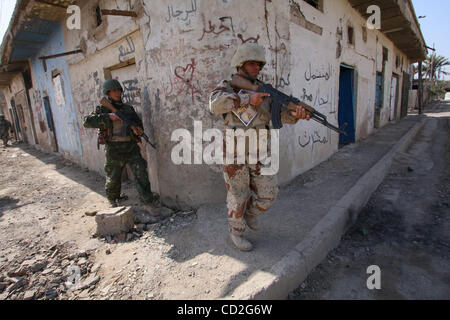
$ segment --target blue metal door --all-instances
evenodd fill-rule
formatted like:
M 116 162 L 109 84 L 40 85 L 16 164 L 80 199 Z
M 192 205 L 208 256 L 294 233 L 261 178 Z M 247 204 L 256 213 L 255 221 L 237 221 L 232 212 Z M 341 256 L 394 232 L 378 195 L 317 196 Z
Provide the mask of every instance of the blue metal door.
M 344 127 L 346 122 L 345 132 L 347 133 L 347 136 L 340 134 L 339 139 L 339 143 L 342 144 L 352 143 L 355 142 L 355 127 L 354 104 L 354 71 L 351 67 L 341 66 L 340 71 L 339 96 L 339 102 L 338 117 L 339 127 Z

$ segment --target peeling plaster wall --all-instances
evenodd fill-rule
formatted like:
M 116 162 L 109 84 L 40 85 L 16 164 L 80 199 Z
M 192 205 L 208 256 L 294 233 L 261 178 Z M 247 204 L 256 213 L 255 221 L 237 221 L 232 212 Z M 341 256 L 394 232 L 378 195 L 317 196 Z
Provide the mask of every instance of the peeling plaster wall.
M 271 83 L 287 94 L 293 94 L 328 116 L 329 121 L 336 125 L 339 91 L 339 75 L 341 62 L 355 67 L 357 83 L 355 88 L 356 104 L 355 111 L 356 135 L 357 141 L 372 133 L 374 126 L 375 82 L 376 71 L 381 70 L 382 46 L 389 48 L 390 58 L 385 69 L 384 107 L 381 116 L 381 125 L 385 125 L 389 118 L 390 81 L 395 57 L 393 43 L 378 31 L 367 31 L 367 42 L 362 41 L 364 19 L 344 0 L 324 1 L 324 12 L 320 11 L 302 1 L 237 1 L 231 0 L 187 1 L 142 1 L 150 18 L 150 35 L 145 39 L 146 61 L 152 78 L 147 85 L 152 96 L 158 96 L 158 107 L 155 111 L 156 122 L 166 124 L 156 130 L 158 144 L 168 146 L 159 155 L 159 179 L 162 195 L 171 198 L 177 203 L 197 204 L 205 202 L 224 201 L 225 191 L 219 167 L 202 165 L 173 165 L 170 158 L 170 151 L 174 144 L 169 138 L 175 128 L 186 128 L 193 132 L 193 120 L 201 120 L 204 128 L 221 127 L 222 119 L 211 115 L 208 110 L 208 97 L 211 90 L 221 79 L 230 77 L 232 71 L 228 64 L 238 45 L 245 41 L 256 41 L 268 48 L 266 56 L 269 62 L 263 72 L 263 80 Z M 279 183 L 286 183 L 299 174 L 327 159 L 337 150 L 338 135 L 312 121 L 302 121 L 294 126 L 285 126 L 281 131 L 281 138 Z M 347 24 L 354 26 L 355 45 L 347 45 Z M 402 69 L 406 72 L 408 64 L 404 55 Z M 400 76 L 398 83 L 402 83 L 402 70 L 397 70 Z M 292 10 L 291 5 L 297 7 L 298 11 Z
M 136 49 L 135 53 L 131 54 L 128 58 L 133 57 L 136 62 L 135 67 L 139 85 L 142 89 L 142 64 L 138 63 L 144 58 L 138 55 L 143 53 L 142 38 L 139 32 L 134 32 L 121 40 L 105 48 L 86 59 L 70 66 L 74 98 L 79 114 L 79 123 L 84 154 L 84 160 L 86 165 L 104 175 L 104 147 L 102 146 L 97 150 L 97 129 L 87 129 L 83 127 L 83 117 L 94 111 L 103 96 L 102 85 L 105 79 L 105 69 L 115 66 L 121 63 L 119 55 L 119 47 L 132 41 Z M 146 121 L 147 110 L 146 104 L 142 103 L 143 109 L 135 108 L 143 116 L 143 120 L 146 124 L 144 129 L 149 132 L 149 126 Z
M 40 137 L 46 136 L 43 140 L 43 147 L 48 149 L 51 145 L 50 140 L 54 138 L 50 135 L 43 100 L 45 96 L 49 96 L 50 106 L 52 112 L 58 146 L 58 152 L 67 158 L 80 164 L 82 163 L 82 151 L 79 126 L 77 118 L 77 113 L 72 95 L 72 90 L 70 81 L 68 65 L 63 57 L 54 58 L 46 60 L 47 70 L 45 72 L 42 60 L 38 57 L 53 55 L 66 52 L 66 47 L 64 41 L 61 25 L 58 25 L 50 37 L 48 42 L 36 53 L 31 60 L 34 84 L 34 89 L 30 98 L 34 107 L 36 130 Z M 57 99 L 55 89 L 53 82 L 53 76 L 56 72 L 60 75 L 62 91 L 62 100 Z M 41 121 L 45 121 L 45 129 L 42 125 Z
M 42 98 L 39 92 L 35 88 L 31 88 L 29 91 L 31 101 L 31 105 L 35 115 L 34 120 L 37 135 L 39 143 L 36 147 L 42 151 L 47 152 L 53 152 L 53 147 L 50 140 L 49 131 L 47 121 L 43 104 Z
M 374 131 L 376 72 L 382 70 L 382 46 L 388 47 L 390 54 L 385 69 L 384 107 L 380 111 L 380 126 L 389 122 L 390 83 L 393 70 L 400 75 L 398 83 L 402 84 L 402 71 L 406 71 L 409 64 L 405 56 L 395 52 L 393 43 L 380 32 L 367 30 L 367 42 L 362 39 L 364 20 L 345 0 L 324 0 L 323 12 L 302 1 L 281 0 L 277 1 L 261 0 L 248 1 L 226 0 L 147 0 L 116 3 L 117 1 L 99 1 L 101 8 L 137 11 L 138 17 L 106 17 L 101 26 L 96 27 L 94 10 L 98 1 L 91 1 L 82 8 L 82 30 L 65 30 L 65 36 L 72 50 L 80 46 L 85 54 L 68 58 L 75 103 L 81 117 L 91 112 L 101 97 L 101 84 L 105 78 L 105 70 L 120 62 L 120 46 L 126 52 L 127 38 L 134 30 L 141 29 L 132 36 L 135 49 L 127 58 L 134 57 L 141 90 L 142 114 L 146 131 L 159 148 L 156 152 L 148 146 L 145 151 L 149 160 L 152 188 L 159 192 L 166 203 L 180 207 L 196 206 L 203 203 L 224 201 L 226 195 L 220 166 L 198 165 L 174 165 L 171 159 L 171 150 L 178 143 L 170 141 L 174 129 L 184 128 L 193 133 L 194 121 L 202 121 L 203 130 L 222 127 L 223 118 L 211 115 L 208 108 L 209 92 L 223 79 L 229 78 L 234 71 L 230 67 L 230 61 L 238 45 L 246 41 L 257 42 L 267 48 L 266 58 L 268 62 L 262 74 L 262 79 L 272 84 L 287 94 L 291 94 L 310 104 L 326 115 L 331 123 L 337 125 L 340 63 L 356 67 L 355 108 L 356 140 L 362 139 Z M 301 121 L 295 126 L 286 125 L 281 131 L 279 184 L 286 183 L 296 176 L 327 159 L 337 150 L 338 135 L 313 121 Z M 85 165 L 103 173 L 103 151 L 97 151 L 95 130 L 86 130 L 80 125 Z M 347 24 L 354 26 L 354 46 L 347 43 Z M 403 58 L 403 66 L 395 70 L 395 54 Z
M 148 95 L 144 86 L 144 81 L 147 77 L 147 69 L 144 65 L 144 48 L 141 34 L 139 30 L 139 24 L 145 24 L 146 18 L 142 11 L 142 7 L 138 1 L 116 2 L 118 1 L 90 1 L 81 8 L 81 30 L 70 30 L 64 27 L 64 35 L 68 45 L 68 50 L 75 50 L 81 47 L 83 53 L 67 57 L 66 60 L 69 64 L 70 78 L 73 90 L 74 103 L 78 113 L 78 122 L 83 152 L 83 165 L 104 175 L 104 145 L 97 149 L 97 129 L 84 129 L 83 118 L 94 110 L 103 96 L 102 84 L 106 78 L 110 78 L 115 73 L 111 69 L 125 66 L 128 71 L 135 68 L 135 75 L 132 80 L 133 91 L 131 95 L 140 101 L 140 107 L 133 103 L 136 110 L 142 117 L 147 135 L 152 139 L 150 120 L 151 112 L 149 108 Z M 138 18 L 110 16 L 103 16 L 101 25 L 97 26 L 95 10 L 97 5 L 103 9 L 133 10 L 141 13 Z M 157 176 L 152 172 L 156 172 L 155 156 L 147 145 L 143 144 L 141 147 L 144 157 L 148 159 L 151 187 L 157 191 Z M 126 90 L 129 88 L 123 79 L 119 79 Z
M 146 83 L 154 108 L 154 123 L 160 124 L 155 130 L 156 141 L 160 147 L 158 157 L 158 173 L 161 196 L 166 202 L 178 207 L 195 206 L 201 203 L 224 201 L 225 189 L 220 166 L 198 165 L 174 165 L 171 159 L 171 151 L 176 142 L 171 142 L 171 134 L 175 129 L 184 128 L 193 133 L 194 121 L 201 121 L 204 130 L 213 127 L 222 128 L 223 118 L 211 116 L 208 106 L 209 92 L 224 78 L 231 76 L 230 62 L 236 48 L 242 41 L 259 39 L 260 43 L 265 36 L 265 7 L 263 1 L 213 1 L 187 0 L 185 1 L 142 1 L 150 18 L 150 34 L 144 38 L 148 73 L 152 77 Z M 251 11 L 252 17 L 247 16 Z
M 12 110 L 11 99 L 13 99 L 15 104 L 15 108 L 19 119 L 19 123 L 21 134 L 19 134 L 19 138 L 28 143 L 32 145 L 36 145 L 33 135 L 31 122 L 32 118 L 30 114 L 28 101 L 26 96 L 24 80 L 22 74 L 18 73 L 12 80 L 9 87 L 5 88 L 4 92 L 6 101 L 7 102 L 8 110 Z M 14 118 L 14 125 L 16 125 Z M 21 112 L 19 106 L 21 106 Z M 8 117 L 10 116 L 8 113 Z

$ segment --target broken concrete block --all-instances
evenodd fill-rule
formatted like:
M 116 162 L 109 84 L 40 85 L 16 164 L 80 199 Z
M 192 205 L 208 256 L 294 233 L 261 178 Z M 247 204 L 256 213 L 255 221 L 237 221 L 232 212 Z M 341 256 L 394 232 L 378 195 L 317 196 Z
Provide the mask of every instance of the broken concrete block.
M 134 226 L 134 217 L 133 212 L 131 207 L 125 207 L 121 207 L 111 208 L 98 212 L 95 218 L 97 225 L 97 229 L 96 233 L 99 235 L 114 235 L 130 231 Z
M 36 291 L 34 290 L 28 290 L 30 291 L 26 291 L 24 295 L 23 300 L 31 300 L 35 297 Z
M 89 275 L 82 283 L 80 289 L 78 290 L 83 290 L 88 288 L 96 284 L 100 279 L 100 277 L 98 276 L 93 275 Z

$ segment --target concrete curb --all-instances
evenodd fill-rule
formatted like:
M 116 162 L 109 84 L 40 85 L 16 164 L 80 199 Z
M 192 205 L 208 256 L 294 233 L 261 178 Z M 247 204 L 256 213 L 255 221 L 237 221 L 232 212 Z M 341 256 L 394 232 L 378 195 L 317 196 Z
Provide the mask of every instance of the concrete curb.
M 365 174 L 357 182 L 329 211 L 300 243 L 271 268 L 270 272 L 257 271 L 245 282 L 224 298 L 244 300 L 254 299 L 271 300 L 286 299 L 287 295 L 306 279 L 309 273 L 326 257 L 329 252 L 338 246 L 342 236 L 346 231 L 356 220 L 358 214 L 384 179 L 390 168 L 394 157 L 397 152 L 403 152 L 411 143 L 413 139 L 424 125 L 428 118 L 423 118 L 410 129 L 392 148 L 389 152 L 385 155 Z

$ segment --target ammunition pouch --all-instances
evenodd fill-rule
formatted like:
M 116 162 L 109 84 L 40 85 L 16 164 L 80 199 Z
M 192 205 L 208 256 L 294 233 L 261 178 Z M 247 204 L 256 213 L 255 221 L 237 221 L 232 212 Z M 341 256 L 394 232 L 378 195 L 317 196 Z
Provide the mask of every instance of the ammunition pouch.
M 110 138 L 110 134 L 109 129 L 98 129 L 98 142 L 97 146 L 99 150 L 99 145 L 105 145 L 108 141 L 109 143 Z

